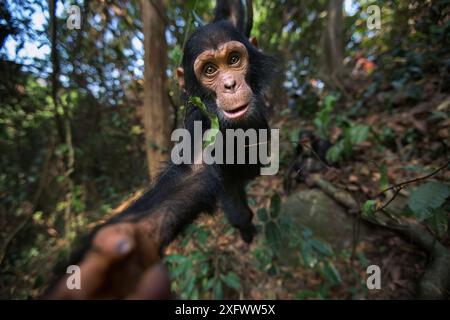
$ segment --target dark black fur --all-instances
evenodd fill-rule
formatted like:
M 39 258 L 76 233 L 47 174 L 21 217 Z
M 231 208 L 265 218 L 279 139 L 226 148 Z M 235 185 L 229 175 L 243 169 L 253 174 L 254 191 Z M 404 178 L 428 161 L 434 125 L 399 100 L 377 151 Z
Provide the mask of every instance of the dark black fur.
M 236 29 L 246 36 L 246 37 L 250 37 L 250 34 L 253 22 L 252 0 L 245 0 L 246 5 L 245 9 L 242 4 L 242 0 L 217 0 L 217 2 L 214 14 L 215 16 L 213 23 L 225 20 L 231 21 L 232 19 L 237 21 Z
M 207 107 L 209 112 L 216 114 L 219 119 L 221 129 L 224 134 L 226 128 L 259 129 L 268 129 L 266 110 L 263 93 L 273 75 L 275 68 L 275 59 L 264 54 L 249 42 L 242 32 L 243 24 L 238 22 L 238 27 L 234 26 L 230 21 L 220 19 L 216 17 L 216 21 L 195 31 L 186 43 L 182 64 L 185 74 L 186 91 L 183 95 L 184 102 L 187 107 L 187 114 L 184 125 L 191 130 L 194 121 L 202 121 L 204 130 L 209 128 L 209 121 L 196 106 L 189 105 L 188 99 L 192 96 L 199 96 Z M 244 44 L 249 54 L 250 70 L 246 76 L 246 80 L 254 94 L 248 114 L 244 120 L 234 121 L 227 119 L 216 105 L 216 97 L 214 92 L 202 86 L 196 78 L 193 67 L 196 57 L 206 49 L 217 48 L 220 44 L 232 40 L 236 40 Z M 220 171 L 219 175 L 223 177 L 220 198 L 223 210 L 231 224 L 239 229 L 244 241 L 251 242 L 256 229 L 251 221 L 253 214 L 248 206 L 244 189 L 246 182 L 259 174 L 259 165 L 222 165 L 217 167 Z M 222 17 L 227 17 L 228 13 L 218 7 L 215 13 L 222 12 Z
M 242 5 L 241 0 L 226 0 L 228 1 L 221 0 L 217 0 L 216 7 L 214 13 L 215 19 L 214 17 L 213 23 L 226 20 L 230 21 L 235 17 L 237 22 L 236 29 L 242 32 L 244 29 L 244 9 Z

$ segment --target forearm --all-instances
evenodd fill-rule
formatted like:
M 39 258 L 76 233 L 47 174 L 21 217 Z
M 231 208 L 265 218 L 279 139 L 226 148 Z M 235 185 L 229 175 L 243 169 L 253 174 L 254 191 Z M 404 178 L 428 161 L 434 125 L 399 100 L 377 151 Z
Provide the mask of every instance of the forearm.
M 113 223 L 125 220 L 132 221 L 139 221 L 154 217 L 158 221 L 162 247 L 168 245 L 178 234 L 183 228 L 191 223 L 201 212 L 212 212 L 215 210 L 222 187 L 221 181 L 220 172 L 217 166 L 212 166 L 202 165 L 194 170 L 190 167 L 186 165 L 169 165 L 157 180 L 153 187 L 122 213 L 110 221 Z M 159 215 L 158 219 L 153 215 Z

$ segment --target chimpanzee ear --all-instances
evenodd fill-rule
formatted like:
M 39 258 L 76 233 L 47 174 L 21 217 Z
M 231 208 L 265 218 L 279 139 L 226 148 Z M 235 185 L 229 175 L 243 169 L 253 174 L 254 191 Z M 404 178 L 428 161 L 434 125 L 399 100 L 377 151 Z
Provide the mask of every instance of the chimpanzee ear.
M 180 88 L 184 90 L 185 88 L 184 70 L 182 67 L 178 67 L 176 70 L 176 74 Z
M 249 38 L 250 43 L 254 45 L 255 47 L 259 49 L 259 45 L 256 37 L 253 36 Z

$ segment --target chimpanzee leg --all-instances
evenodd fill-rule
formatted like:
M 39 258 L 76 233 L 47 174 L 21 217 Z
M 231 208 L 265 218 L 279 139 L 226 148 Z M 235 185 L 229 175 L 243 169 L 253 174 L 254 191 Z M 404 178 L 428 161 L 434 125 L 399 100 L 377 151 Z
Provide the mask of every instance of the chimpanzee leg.
M 256 228 L 252 222 L 253 214 L 248 205 L 243 183 L 236 183 L 232 184 L 230 183 L 225 185 L 225 191 L 221 198 L 222 207 L 229 222 L 240 231 L 241 237 L 246 243 L 251 243 L 256 232 Z

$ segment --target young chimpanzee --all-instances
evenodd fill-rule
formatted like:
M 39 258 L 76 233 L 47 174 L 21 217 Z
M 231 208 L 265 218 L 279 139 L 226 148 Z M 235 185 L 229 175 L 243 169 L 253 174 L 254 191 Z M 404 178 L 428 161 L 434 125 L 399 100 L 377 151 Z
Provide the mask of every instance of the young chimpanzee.
M 245 19 L 242 3 L 238 0 L 222 1 L 218 0 L 213 22 L 195 30 L 186 43 L 181 67 L 176 70 L 182 92 L 182 98 L 187 108 L 185 122 L 185 126 L 193 136 L 194 121 L 201 121 L 203 130 L 210 128 L 210 119 L 198 107 L 191 104 L 189 97 L 199 97 L 206 106 L 209 112 L 218 117 L 221 131 L 241 128 L 268 129 L 263 98 L 263 91 L 267 86 L 275 69 L 274 59 L 264 54 L 258 49 L 256 41 L 248 39 L 251 27 L 251 5 L 247 9 L 247 19 Z M 150 247 L 161 249 L 170 243 L 183 228 L 190 223 L 202 212 L 213 213 L 219 202 L 231 224 L 239 229 L 242 238 L 247 244 L 251 242 L 256 230 L 252 222 L 252 212 L 248 205 L 244 188 L 247 181 L 259 174 L 260 165 L 224 164 L 176 164 L 170 163 L 162 172 L 150 190 L 119 215 L 100 228 L 90 242 L 90 246 L 108 246 L 97 251 L 110 253 L 112 247 L 117 249 L 119 256 L 130 255 L 143 266 L 141 272 L 155 261 L 155 257 L 139 257 L 139 252 L 148 246 L 149 239 L 153 243 Z M 139 280 L 130 271 L 125 269 L 119 277 L 125 277 L 129 273 L 133 283 Z M 125 296 L 130 289 L 121 288 L 115 296 Z M 102 292 L 101 296 L 107 296 L 105 287 L 101 290 L 97 288 L 97 292 Z M 86 249 L 78 259 L 79 260 L 86 256 Z

